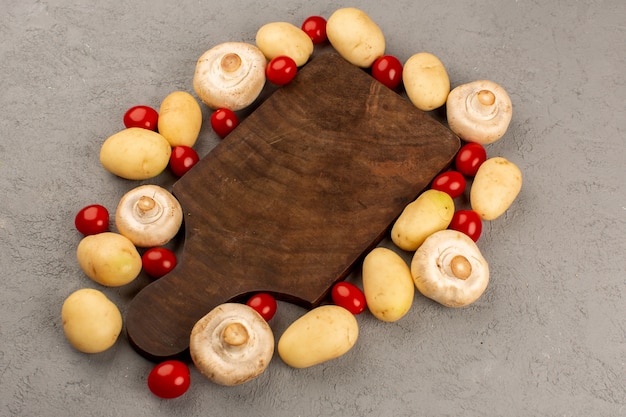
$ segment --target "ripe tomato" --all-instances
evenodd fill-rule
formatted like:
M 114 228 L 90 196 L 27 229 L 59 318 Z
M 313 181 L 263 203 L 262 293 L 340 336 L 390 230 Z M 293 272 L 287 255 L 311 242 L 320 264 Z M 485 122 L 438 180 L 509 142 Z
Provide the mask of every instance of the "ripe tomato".
M 454 230 L 464 233 L 471 238 L 474 242 L 478 241 L 482 231 L 482 221 L 478 213 L 472 210 L 457 210 L 454 214 L 448 228 Z
M 173 270 L 177 263 L 176 255 L 169 249 L 161 247 L 155 247 L 147 250 L 142 256 L 142 266 L 146 274 L 154 278 L 160 278 Z
M 288 84 L 295 76 L 297 72 L 297 66 L 294 60 L 288 56 L 277 56 L 270 60 L 266 67 L 266 76 L 267 80 L 276 85 L 280 86 Z
M 238 126 L 239 122 L 238 118 L 235 113 L 231 110 L 226 108 L 221 108 L 213 112 L 210 118 L 210 122 L 213 129 L 220 138 L 224 138 L 233 130 Z
M 148 106 L 142 105 L 138 105 L 127 110 L 123 118 L 124 124 L 126 128 L 137 127 L 155 131 L 157 129 L 158 121 L 158 112 L 154 109 Z
M 275 315 L 277 308 L 277 303 L 274 297 L 267 293 L 257 293 L 250 298 L 246 303 L 250 307 L 257 311 L 267 322 Z
M 147 383 L 151 392 L 158 397 L 165 399 L 170 399 L 178 397 L 184 394 L 188 389 L 190 385 L 190 372 L 188 366 L 183 362 L 176 360 L 168 360 L 154 366 L 148 376 Z
M 77 230 L 85 236 L 105 232 L 109 230 L 109 212 L 103 205 L 93 204 L 83 208 L 76 214 L 74 223 Z
M 440 191 L 447 193 L 453 199 L 458 197 L 464 193 L 466 186 L 466 181 L 464 177 L 460 172 L 454 171 L 447 171 L 436 176 L 432 183 L 431 188 Z
M 402 75 L 403 67 L 401 62 L 395 57 L 390 55 L 386 55 L 380 57 L 374 61 L 371 70 L 374 78 L 389 88 L 394 89 L 398 87 L 402 80 Z
M 172 148 L 169 164 L 171 170 L 176 176 L 181 177 L 195 165 L 200 159 L 196 151 L 192 148 L 188 146 L 180 145 Z
M 309 16 L 302 24 L 301 28 L 311 39 L 314 44 L 319 44 L 327 41 L 326 26 L 327 21 L 323 17 L 319 16 Z
M 366 306 L 366 302 L 365 297 L 360 288 L 348 282 L 340 281 L 334 285 L 331 291 L 331 298 L 335 304 L 344 308 L 354 314 L 359 314 L 365 310 Z
M 487 159 L 486 150 L 481 144 L 470 142 L 461 147 L 455 158 L 455 162 L 456 170 L 466 176 L 473 177 L 482 163 Z

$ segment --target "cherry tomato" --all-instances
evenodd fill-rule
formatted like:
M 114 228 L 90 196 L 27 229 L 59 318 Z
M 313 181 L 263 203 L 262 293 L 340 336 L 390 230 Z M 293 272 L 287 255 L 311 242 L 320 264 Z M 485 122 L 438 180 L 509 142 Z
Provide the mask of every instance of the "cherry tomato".
M 464 176 L 460 172 L 456 171 L 447 171 L 436 176 L 432 183 L 431 188 L 436 190 L 445 192 L 453 199 L 458 197 L 464 193 L 466 186 L 466 181 Z
M 171 170 L 176 176 L 181 177 L 195 165 L 200 159 L 196 151 L 192 148 L 188 146 L 183 145 L 173 146 L 170 158 L 169 165 Z
M 366 306 L 366 302 L 365 297 L 360 288 L 348 282 L 340 281 L 334 285 L 331 291 L 331 298 L 335 304 L 344 308 L 354 314 L 359 314 L 365 310 Z
M 267 321 L 271 320 L 275 314 L 277 309 L 277 303 L 274 297 L 267 293 L 257 293 L 250 298 L 246 303 L 247 305 L 255 310 Z
M 285 56 L 277 56 L 270 60 L 266 67 L 266 76 L 267 80 L 276 85 L 282 86 L 288 84 L 295 76 L 297 72 L 297 66 L 295 62 L 291 57 Z
M 380 57 L 374 61 L 371 70 L 374 78 L 389 88 L 394 89 L 398 87 L 402 80 L 402 75 L 403 67 L 401 62 L 395 57 L 390 55 L 386 55 Z
M 144 271 L 150 276 L 154 278 L 160 278 L 173 270 L 177 263 L 176 255 L 169 249 L 161 247 L 155 247 L 147 250 L 142 256 L 142 266 Z
M 474 210 L 457 210 L 454 214 L 450 224 L 448 228 L 454 230 L 464 233 L 471 238 L 474 242 L 478 241 L 482 231 L 482 221 L 479 215 Z
M 461 147 L 455 158 L 455 162 L 456 170 L 466 176 L 473 177 L 482 163 L 487 159 L 486 150 L 481 144 L 470 142 Z
M 81 233 L 86 236 L 105 232 L 109 230 L 109 212 L 103 205 L 93 204 L 83 208 L 75 215 L 75 228 Z
M 233 130 L 238 126 L 239 122 L 238 118 L 235 113 L 231 110 L 226 108 L 221 108 L 213 112 L 210 118 L 210 122 L 213 129 L 220 138 L 225 138 Z
M 188 366 L 183 362 L 176 360 L 168 360 L 154 366 L 148 376 L 147 383 L 151 392 L 158 397 L 165 399 L 170 399 L 178 397 L 184 394 L 188 389 L 190 385 L 190 372 Z
M 158 112 L 154 109 L 148 106 L 143 105 L 139 105 L 129 108 L 124 115 L 123 121 L 126 128 L 137 127 L 155 131 L 158 125 Z
M 319 44 L 325 42 L 327 39 L 326 26 L 327 20 L 320 16 L 309 16 L 302 24 L 301 28 L 312 40 L 313 44 Z

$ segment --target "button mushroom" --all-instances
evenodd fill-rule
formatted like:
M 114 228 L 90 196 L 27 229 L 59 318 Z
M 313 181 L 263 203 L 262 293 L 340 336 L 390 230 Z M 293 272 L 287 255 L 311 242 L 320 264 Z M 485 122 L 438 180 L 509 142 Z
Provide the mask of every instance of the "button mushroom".
M 264 372 L 272 358 L 274 350 L 274 337 L 271 329 L 262 316 L 253 309 L 245 304 L 231 303 L 224 303 L 215 308 L 197 322 L 193 327 L 190 338 L 190 355 L 197 369 L 210 380 L 218 384 L 228 386 L 239 385 L 252 379 Z
M 425 296 L 447 307 L 461 307 L 469 305 L 478 299 L 484 293 L 489 281 L 489 269 L 488 264 L 473 240 L 461 232 L 447 229 L 435 233 L 428 237 L 415 253 L 411 263 L 411 271 L 416 288 Z
M 210 49 L 203 54 L 197 62 L 193 82 L 194 89 L 199 98 L 212 109 L 225 108 L 236 111 L 251 105 L 261 92 L 265 84 L 265 69 L 267 62 L 263 52 L 254 45 L 243 42 L 225 42 Z
M 479 80 L 458 86 L 449 93 L 446 104 L 448 122 L 450 129 L 462 139 L 469 142 L 474 142 L 484 145 L 495 142 L 503 136 L 507 129 L 512 117 L 512 103 L 505 89 L 492 81 L 484 80 Z
M 178 232 L 182 223 L 182 208 L 177 199 L 168 191 L 158 185 L 142 185 L 127 192 L 120 200 L 116 209 L 115 222 L 119 233 L 126 237 L 139 247 L 151 247 L 163 245 L 171 240 Z

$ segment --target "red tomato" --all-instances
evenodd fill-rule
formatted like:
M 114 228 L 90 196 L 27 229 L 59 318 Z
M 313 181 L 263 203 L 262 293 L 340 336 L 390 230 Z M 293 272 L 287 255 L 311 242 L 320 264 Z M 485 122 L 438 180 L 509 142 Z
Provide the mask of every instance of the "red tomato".
M 342 281 L 334 285 L 331 292 L 331 298 L 335 304 L 344 308 L 354 314 L 359 314 L 365 310 L 366 306 L 366 302 L 365 297 L 360 288 L 348 282 Z
M 123 117 L 125 128 L 137 127 L 155 131 L 157 129 L 158 121 L 158 112 L 154 109 L 148 106 L 138 105 L 127 110 Z
M 142 256 L 142 266 L 144 271 L 150 276 L 154 278 L 160 278 L 173 270 L 177 263 L 176 255 L 170 249 L 159 247 L 147 249 Z
M 195 165 L 200 159 L 196 151 L 192 148 L 188 146 L 180 145 L 172 148 L 169 164 L 171 170 L 176 176 L 181 177 Z
M 323 17 L 319 16 L 309 16 L 302 24 L 301 28 L 311 39 L 314 44 L 319 44 L 327 41 L 326 26 L 327 21 Z
M 438 175 L 433 181 L 431 187 L 433 189 L 447 193 L 453 199 L 458 197 L 464 193 L 466 186 L 466 181 L 464 177 L 460 172 L 454 171 L 447 171 Z
M 461 147 L 455 158 L 455 162 L 456 170 L 467 176 L 471 177 L 475 176 L 476 173 L 481 164 L 487 159 L 486 151 L 484 147 L 477 143 L 470 142 Z
M 86 236 L 105 232 L 109 230 L 109 212 L 103 205 L 93 204 L 83 208 L 75 215 L 75 228 L 81 233 Z
M 226 108 L 221 108 L 213 112 L 210 119 L 211 125 L 213 129 L 220 138 L 224 138 L 233 130 L 238 126 L 239 122 L 238 118 L 235 113 L 231 110 Z
M 267 321 L 271 320 L 275 314 L 277 309 L 277 303 L 274 297 L 267 293 L 257 293 L 248 300 L 246 304 L 255 310 Z
M 394 89 L 398 87 L 402 80 L 402 75 L 403 67 L 401 62 L 396 57 L 389 55 L 385 55 L 375 60 L 372 66 L 372 76 L 377 80 L 389 88 Z
M 454 214 L 450 224 L 448 228 L 454 230 L 464 233 L 471 238 L 474 242 L 478 241 L 482 231 L 482 221 L 479 215 L 474 210 L 457 210 Z
M 295 62 L 291 57 L 285 56 L 278 56 L 270 60 L 266 67 L 266 76 L 267 80 L 276 85 L 282 86 L 288 84 L 295 76 L 297 72 L 297 66 Z
M 176 360 L 168 360 L 158 364 L 151 370 L 148 376 L 147 383 L 151 392 L 158 397 L 165 399 L 170 399 L 178 397 L 184 394 L 188 389 L 190 385 L 190 372 L 188 366 L 183 362 Z

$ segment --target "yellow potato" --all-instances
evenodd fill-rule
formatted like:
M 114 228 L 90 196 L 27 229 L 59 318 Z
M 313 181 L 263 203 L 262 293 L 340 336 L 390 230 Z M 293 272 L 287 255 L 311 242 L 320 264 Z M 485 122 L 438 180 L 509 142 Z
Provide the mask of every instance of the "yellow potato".
M 408 251 L 415 251 L 423 242 L 426 238 L 435 232 L 441 230 L 446 229 L 450 223 L 454 214 L 455 208 L 453 200 L 447 193 L 432 189 L 425 191 L 414 201 L 407 205 L 392 227 L 391 234 L 392 241 L 401 249 Z
M 357 322 L 353 314 L 344 308 L 334 305 L 325 305 L 312 309 L 290 325 L 280 337 L 277 348 L 280 357 L 288 365 L 295 368 L 304 368 L 312 366 L 340 357 L 351 349 L 357 341 L 359 331 Z
M 61 314 L 64 333 L 70 344 L 79 351 L 87 353 L 98 353 L 106 350 L 114 345 L 122 329 L 122 316 L 117 306 L 112 302 L 100 291 L 93 289 L 80 289 L 68 296 L 63 304 Z
M 368 308 L 373 315 L 381 321 L 392 322 L 399 320 L 409 311 L 414 299 L 414 283 L 409 266 L 398 254 L 387 248 L 379 247 L 372 250 L 364 259 L 362 273 L 363 288 Z
M 435 55 L 426 52 L 422 52 L 413 55 L 405 63 L 403 69 L 403 82 L 408 97 L 413 104 L 419 109 L 425 111 L 433 110 L 440 107 L 445 104 L 450 90 L 450 81 L 446 70 L 442 62 Z
M 142 262 L 141 257 L 133 243 L 127 238 L 117 233 L 106 232 L 84 237 L 78 245 L 76 254 L 80 267 L 89 278 L 102 285 L 113 287 L 124 285 L 135 279 L 139 274 L 142 268 Z
M 278 56 L 288 56 L 293 59 L 298 67 L 304 65 L 313 53 L 314 47 L 312 40 L 303 30 L 290 23 L 284 22 L 274 22 L 263 25 L 257 32 L 256 37 L 256 45 L 263 53 L 268 60 L 270 60 Z
M 472 209 L 477 212 L 483 220 L 494 220 L 504 213 L 511 205 L 516 198 L 520 191 L 522 186 L 522 174 L 519 168 L 513 163 L 502 157 L 493 157 L 485 161 L 478 170 L 474 178 L 470 191 L 470 201 Z
M 127 128 L 109 137 L 103 144 L 100 151 L 100 162 L 106 170 L 120 177 L 131 180 L 142 180 L 154 177 L 161 173 L 168 165 L 171 152 L 171 147 L 167 140 L 160 134 L 143 128 Z
M 202 112 L 200 106 L 195 98 L 190 94 L 184 91 L 175 91 L 166 96 L 162 102 L 159 110 L 158 125 L 158 131 L 169 143 L 172 147 L 181 145 L 192 147 L 195 143 L 201 130 L 202 120 Z
M 364 11 L 354 8 L 349 7 L 336 10 L 328 19 L 326 28 L 328 40 L 337 52 L 345 59 L 352 64 L 362 68 L 367 68 L 371 66 L 375 60 L 384 54 L 385 50 L 385 38 L 380 28 Z

